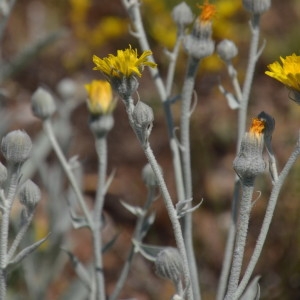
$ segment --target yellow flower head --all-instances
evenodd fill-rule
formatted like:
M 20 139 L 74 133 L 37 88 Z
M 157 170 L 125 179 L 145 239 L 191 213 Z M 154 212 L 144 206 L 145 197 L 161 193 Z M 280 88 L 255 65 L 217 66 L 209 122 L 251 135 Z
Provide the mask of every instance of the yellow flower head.
M 258 118 L 254 118 L 253 117 L 252 122 L 249 132 L 250 133 L 256 136 L 262 135 L 266 126 L 265 121 Z
M 268 76 L 272 77 L 279 81 L 289 88 L 293 90 L 293 91 L 300 92 L 300 56 L 297 56 L 294 52 L 292 55 L 285 58 L 280 57 L 280 58 L 282 65 L 277 61 L 267 66 L 269 70 L 264 73 L 268 75 Z
M 100 80 L 93 80 L 90 84 L 86 84 L 85 87 L 88 93 L 87 105 L 90 112 L 90 113 L 94 115 L 107 114 L 111 113 L 115 106 L 115 102 L 113 98 L 113 95 L 111 86 L 109 82 Z
M 129 48 L 124 50 L 118 50 L 116 56 L 109 53 L 108 57 L 102 59 L 94 55 L 93 57 L 93 61 L 95 64 L 94 70 L 98 70 L 103 72 L 107 76 L 110 78 L 113 77 L 118 77 L 118 78 L 135 76 L 136 75 L 141 77 L 141 71 L 143 70 L 144 66 L 148 66 L 153 68 L 157 66 L 155 63 L 148 61 L 148 56 L 152 55 L 152 52 L 150 50 L 144 51 L 138 58 L 137 49 L 132 49 L 130 45 Z
M 202 5 L 198 5 L 200 4 L 196 5 L 202 10 L 200 15 L 199 16 L 199 21 L 202 22 L 207 23 L 205 22 L 210 22 L 215 15 L 217 11 L 215 5 L 209 3 L 209 0 L 205 0 L 204 4 Z

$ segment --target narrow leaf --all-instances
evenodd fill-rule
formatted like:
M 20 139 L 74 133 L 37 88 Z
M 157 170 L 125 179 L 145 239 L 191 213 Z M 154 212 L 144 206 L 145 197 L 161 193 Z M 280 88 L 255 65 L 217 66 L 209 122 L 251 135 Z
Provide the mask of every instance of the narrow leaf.
M 144 210 L 141 208 L 137 206 L 135 206 L 128 204 L 125 202 L 121 200 L 120 199 L 120 203 L 124 206 L 123 207 L 126 209 L 134 215 L 138 217 L 142 217 L 144 214 Z
M 113 246 L 117 239 L 119 235 L 119 233 L 118 233 L 116 234 L 115 234 L 113 238 L 107 243 L 103 246 L 102 251 L 102 253 L 105 253 L 107 251 Z
M 72 264 L 76 273 L 84 285 L 90 290 L 91 290 L 91 283 L 92 281 L 90 276 L 83 264 L 82 264 L 76 256 L 69 251 L 65 249 L 62 248 L 62 250 L 66 252 L 69 257 Z
M 141 243 L 134 239 L 132 241 L 135 248 L 136 249 L 134 249 L 137 254 L 137 252 L 139 253 L 145 258 L 150 261 L 155 261 L 158 254 L 158 253 L 164 249 L 165 249 L 165 247 L 161 247 L 144 244 Z
M 18 264 L 25 258 L 35 250 L 44 242 L 47 240 L 50 235 L 50 232 L 47 236 L 31 245 L 27 247 L 22 250 L 8 263 L 7 268 L 11 269 L 15 267 Z

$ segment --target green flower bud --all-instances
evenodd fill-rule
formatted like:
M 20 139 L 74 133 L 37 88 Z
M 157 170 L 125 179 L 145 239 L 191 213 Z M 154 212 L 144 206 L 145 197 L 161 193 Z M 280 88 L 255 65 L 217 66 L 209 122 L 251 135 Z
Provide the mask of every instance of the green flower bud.
M 19 199 L 20 203 L 26 207 L 29 211 L 33 211 L 36 207 L 41 198 L 41 193 L 39 188 L 33 181 L 29 180 L 27 180 L 23 185 L 20 190 L 19 195 Z
M 9 133 L 5 136 L 3 138 L 1 144 L 1 151 L 3 155 L 8 162 L 17 163 L 22 163 L 27 159 L 28 159 L 31 151 L 32 145 L 31 139 L 30 138 L 26 132 L 20 130 L 16 130 Z
M 185 2 L 181 2 L 173 8 L 172 13 L 172 17 L 174 21 L 180 29 L 181 30 L 192 22 L 194 17 L 192 12 L 190 8 Z
M 238 53 L 238 50 L 235 44 L 231 40 L 225 39 L 218 44 L 216 51 L 217 49 L 217 53 L 223 61 L 227 62 L 232 60 Z
M 58 84 L 56 88 L 57 91 L 59 95 L 62 99 L 69 99 L 74 97 L 76 92 L 76 86 L 75 81 L 69 78 L 63 78 Z
M 182 259 L 177 249 L 172 247 L 166 247 L 165 249 L 159 252 L 155 261 L 155 268 L 157 275 L 170 280 L 174 283 L 175 287 L 179 283 L 182 278 L 184 269 L 183 270 Z
M 157 186 L 158 184 L 156 176 L 150 164 L 149 163 L 145 165 L 142 171 L 142 178 L 146 186 L 152 187 L 153 186 Z
M 144 146 L 146 142 L 147 142 L 151 132 L 153 124 L 152 123 L 154 119 L 153 112 L 152 108 L 146 104 L 140 101 L 139 101 L 134 108 L 132 115 L 137 135 L 140 141 Z
M 53 115 L 56 110 L 56 106 L 53 98 L 51 94 L 43 88 L 39 87 L 34 93 L 31 98 L 32 108 L 33 114 L 37 117 L 43 120 L 49 118 Z

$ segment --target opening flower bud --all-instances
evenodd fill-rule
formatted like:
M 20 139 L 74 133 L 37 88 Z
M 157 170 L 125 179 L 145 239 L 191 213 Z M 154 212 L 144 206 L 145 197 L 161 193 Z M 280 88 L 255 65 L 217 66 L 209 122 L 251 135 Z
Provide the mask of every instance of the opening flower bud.
M 264 172 L 266 166 L 263 157 L 262 153 L 264 145 L 264 140 L 263 131 L 265 127 L 265 122 L 257 118 L 252 120 L 252 125 L 249 132 L 246 133 L 241 143 L 241 147 L 239 152 L 233 163 L 234 169 L 242 181 L 246 185 L 251 185 L 258 174 Z

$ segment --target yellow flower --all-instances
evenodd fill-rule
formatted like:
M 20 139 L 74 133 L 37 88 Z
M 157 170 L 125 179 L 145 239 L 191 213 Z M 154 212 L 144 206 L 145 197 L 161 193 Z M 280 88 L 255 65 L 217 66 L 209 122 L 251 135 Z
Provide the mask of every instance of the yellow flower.
M 264 73 L 271 77 L 272 77 L 279 81 L 289 88 L 296 92 L 300 92 L 300 56 L 297 56 L 294 52 L 292 55 L 285 58 L 280 57 L 280 58 L 282 65 L 277 61 L 267 66 L 269 70 Z
M 208 0 L 206 0 L 203 5 L 196 5 L 202 10 L 199 18 L 200 22 L 210 22 L 215 15 L 217 11 L 216 8 L 216 6 L 212 4 L 210 4 Z
M 107 114 L 111 113 L 115 106 L 115 102 L 113 99 L 113 95 L 111 86 L 109 82 L 101 80 L 93 80 L 90 84 L 86 84 L 85 87 L 88 93 L 87 105 L 90 112 L 90 113 L 94 115 Z
M 153 68 L 157 65 L 153 62 L 148 61 L 148 56 L 152 55 L 152 52 L 150 50 L 144 51 L 138 58 L 137 49 L 132 49 L 130 45 L 129 48 L 125 50 L 118 50 L 116 56 L 109 53 L 108 57 L 102 59 L 95 55 L 93 57 L 93 61 L 96 66 L 92 69 L 101 71 L 110 78 L 112 77 L 116 77 L 120 78 L 125 77 L 130 77 L 136 75 L 141 77 L 141 72 L 144 66 L 148 66 Z

